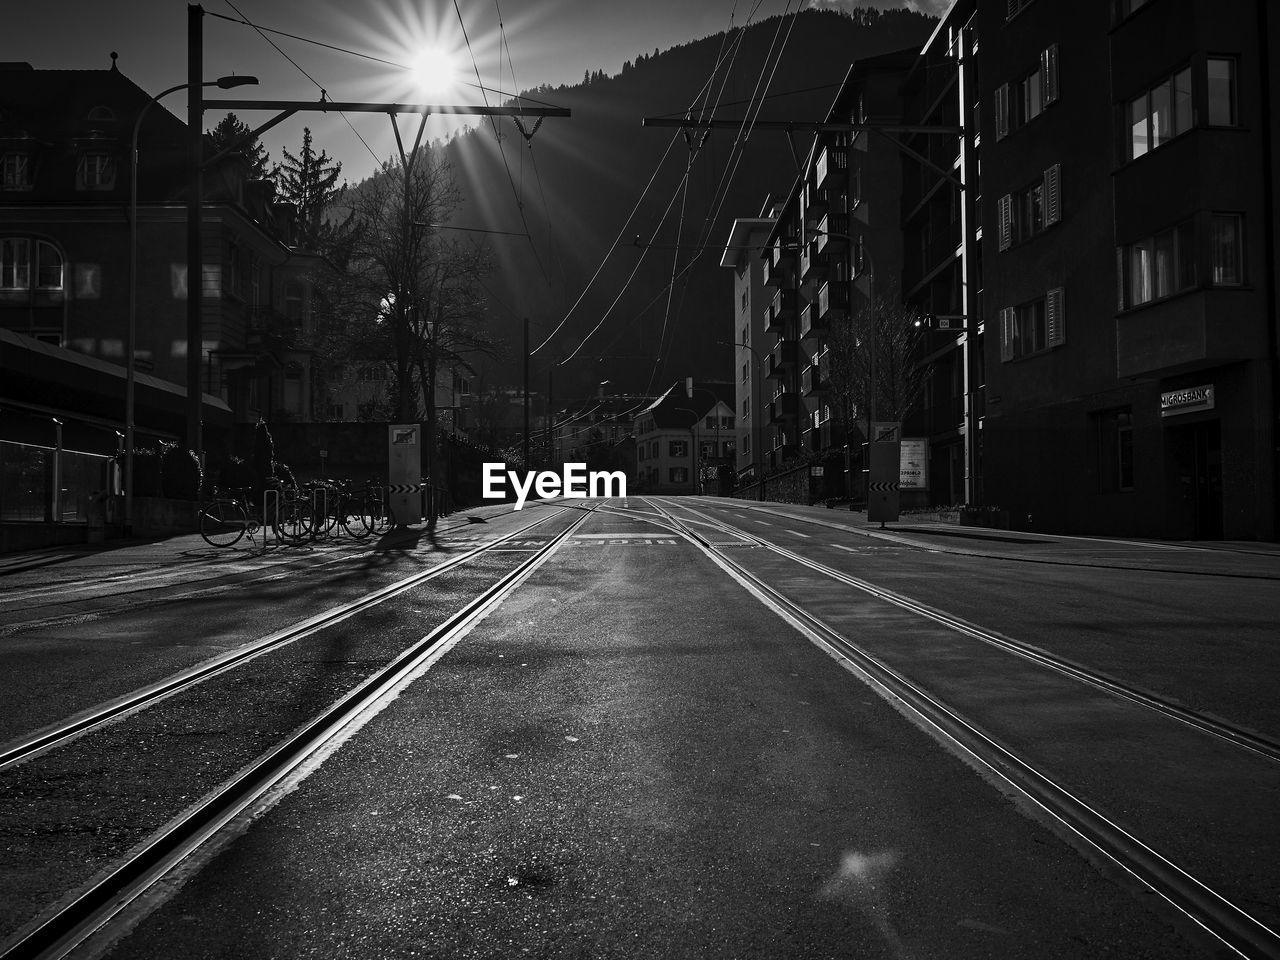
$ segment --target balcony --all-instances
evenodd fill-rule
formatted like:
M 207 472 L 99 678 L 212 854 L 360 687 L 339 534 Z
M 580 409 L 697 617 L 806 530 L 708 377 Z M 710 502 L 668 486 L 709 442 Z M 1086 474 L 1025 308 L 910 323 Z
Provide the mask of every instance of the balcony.
M 800 265 L 801 281 L 808 281 L 826 272 L 828 268 L 828 257 L 824 254 L 817 253 L 815 242 L 810 242 L 801 250 Z
M 829 147 L 824 148 L 819 155 L 815 168 L 815 181 L 818 189 L 829 189 L 844 182 L 847 176 L 848 164 L 848 152 L 846 148 Z
M 822 255 L 829 250 L 836 251 L 845 249 L 848 243 L 849 218 L 847 214 L 835 214 L 829 213 L 821 219 L 817 227 L 818 233 L 816 240 L 816 253 Z
M 802 308 L 800 315 L 800 335 L 802 341 L 818 336 L 829 327 L 820 317 L 818 303 L 813 301 Z
M 787 372 L 797 365 L 798 355 L 798 344 L 793 341 L 781 341 L 765 359 L 765 374 L 767 378 L 781 379 L 786 376 Z
M 819 286 L 817 301 L 817 314 L 820 324 L 825 327 L 835 320 L 843 317 L 849 306 L 850 291 L 848 282 L 825 281 Z
M 776 259 L 771 255 L 764 258 L 763 281 L 765 285 L 778 287 L 786 283 L 790 265 L 789 261 L 785 259 Z
M 832 200 L 832 192 L 816 188 L 810 184 L 804 188 L 804 212 L 806 220 L 815 221 L 822 216 L 830 209 Z
M 1199 291 L 1141 307 L 1119 316 L 1116 321 L 1117 375 L 1122 378 L 1146 376 L 1168 376 L 1266 355 L 1265 326 L 1261 323 L 1225 323 L 1222 318 L 1230 316 L 1247 316 L 1249 312 L 1241 309 L 1243 298 L 1249 298 L 1248 292 L 1219 289 Z
M 794 317 L 796 306 L 796 290 L 780 289 L 775 294 L 766 310 L 765 323 L 766 329 L 781 329 L 786 321 Z
M 785 423 L 798 417 L 798 398 L 795 393 L 788 391 L 776 393 L 774 398 L 769 404 L 769 422 L 774 424 Z
M 801 394 L 806 397 L 824 396 L 828 391 L 829 384 L 821 363 L 814 363 L 805 367 L 801 374 Z

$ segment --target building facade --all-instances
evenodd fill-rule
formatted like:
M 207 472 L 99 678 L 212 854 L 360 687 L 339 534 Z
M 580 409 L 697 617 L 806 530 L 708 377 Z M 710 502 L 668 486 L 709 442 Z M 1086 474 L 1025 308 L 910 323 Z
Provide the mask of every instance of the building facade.
M 726 488 L 735 463 L 737 427 L 733 404 L 736 396 L 734 384 L 691 380 L 675 383 L 657 399 L 635 415 L 635 439 L 638 491 L 659 494 L 717 494 Z

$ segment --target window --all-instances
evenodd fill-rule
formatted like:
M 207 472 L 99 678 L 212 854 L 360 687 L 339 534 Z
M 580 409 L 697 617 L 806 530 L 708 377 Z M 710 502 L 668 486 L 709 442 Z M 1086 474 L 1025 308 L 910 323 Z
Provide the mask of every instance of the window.
M 688 456 L 688 441 L 682 440 L 670 440 L 668 447 L 668 456 L 675 458 L 684 458 Z
M 1211 272 L 1212 282 L 1215 286 L 1234 286 L 1244 284 L 1243 266 L 1243 239 L 1242 216 L 1238 214 L 1222 214 L 1214 213 L 1210 218 L 1212 268 Z
M 1100 412 L 1092 415 L 1094 431 L 1096 466 L 1099 492 L 1129 491 L 1134 487 L 1133 433 L 1131 408 L 1125 408 Z
M 48 242 L 22 237 L 0 238 L 0 290 L 31 290 L 33 278 L 37 290 L 61 290 L 64 286 L 64 261 L 58 249 Z
M 1191 89 L 1191 71 L 1188 66 L 1130 101 L 1126 107 L 1126 155 L 1128 159 L 1135 159 L 1163 145 L 1192 127 Z
M 688 482 L 688 469 L 685 467 L 673 467 L 669 469 L 669 482 L 675 484 L 683 484 Z
M 1015 244 L 1028 240 L 1061 220 L 1061 178 L 1060 165 L 1056 164 L 1045 170 L 1041 179 L 1019 191 L 1001 197 L 998 203 L 999 250 L 1005 250 Z
M 1193 221 L 1187 221 L 1153 236 L 1118 248 L 1118 273 L 1120 278 L 1119 309 L 1127 309 L 1177 294 L 1196 285 L 1195 255 L 1195 234 Z
M 1237 122 L 1237 116 L 1235 90 L 1235 60 L 1230 58 L 1208 58 L 1206 62 L 1206 80 L 1208 124 L 1212 126 L 1234 126 Z
M 742 415 L 745 420 L 750 417 L 750 398 L 748 397 L 743 399 L 742 404 Z
M 78 190 L 109 190 L 115 187 L 116 167 L 114 157 L 104 152 L 87 152 L 81 154 L 77 163 L 76 184 Z
M 749 288 L 743 288 L 741 295 L 740 311 L 746 312 L 749 304 Z
M 708 415 L 705 419 L 705 426 L 707 430 L 713 430 L 717 429 L 717 418 L 713 415 Z
M 30 262 L 29 241 L 25 238 L 6 238 L 0 241 L 0 289 L 12 290 L 17 289 L 28 289 L 30 285 Z
M 1055 43 L 1041 51 L 1038 64 L 1034 71 L 998 87 L 995 92 L 996 128 L 996 139 L 1001 139 L 1041 114 L 1045 108 L 1058 100 L 1058 47 Z
M 32 187 L 30 159 L 26 153 L 7 153 L 0 156 L 0 187 L 7 190 L 28 190 Z
M 722 429 L 732 429 L 734 426 L 734 417 L 731 415 L 722 415 L 720 419 L 720 425 Z
M 744 455 L 751 455 L 751 439 L 750 434 L 745 434 L 743 437 L 743 449 L 742 451 Z
M 748 380 L 748 366 L 745 362 L 742 366 L 742 374 L 741 378 L 744 383 Z
M 716 457 L 716 445 L 715 441 L 703 441 L 699 447 L 701 459 L 706 460 Z
M 1056 288 L 1047 292 L 1045 297 L 1015 306 L 1002 308 L 1000 312 L 1001 330 L 1001 359 L 1006 362 L 1039 353 L 1063 345 L 1065 341 L 1064 288 Z

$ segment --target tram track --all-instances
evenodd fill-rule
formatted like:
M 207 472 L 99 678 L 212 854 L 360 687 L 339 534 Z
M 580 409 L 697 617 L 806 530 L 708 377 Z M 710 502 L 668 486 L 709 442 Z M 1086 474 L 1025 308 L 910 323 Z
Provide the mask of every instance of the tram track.
M 528 549 L 516 565 L 385 665 L 185 811 L 90 882 L 39 915 L 0 946 L 0 960 L 52 960 L 63 957 L 100 932 L 165 875 L 326 746 L 394 699 L 398 692 L 481 621 L 579 529 L 598 507 L 579 507 L 580 515 L 540 546 Z M 512 540 L 550 517 L 543 517 L 494 543 Z M 434 569 L 415 579 L 413 586 L 442 571 Z M 464 556 L 453 559 L 450 568 L 466 561 Z M 466 556 L 486 552 L 481 547 Z M 400 583 L 400 593 L 411 587 Z
M 513 531 L 355 599 L 313 615 L 196 666 L 88 710 L 0 747 L 0 772 L 59 746 L 93 729 L 143 709 L 285 645 L 316 633 L 448 572 L 522 536 L 556 516 L 559 512 L 543 516 Z
M 812 641 L 840 661 L 952 751 L 1006 790 L 1028 802 L 1071 841 L 1136 880 L 1238 957 L 1280 957 L 1280 932 L 1151 846 L 1068 785 L 995 738 L 951 706 L 773 586 L 664 505 L 650 501 L 660 516 L 654 522 L 675 530 L 700 548 L 709 558 Z M 1121 698 L 1155 710 L 1164 717 L 1212 735 L 1270 761 L 1277 760 L 1276 743 L 1138 692 L 1114 688 L 1110 681 L 1023 645 L 1001 643 L 999 648 Z M 989 642 L 986 631 L 835 570 L 683 505 L 677 508 L 695 515 L 701 523 L 778 555 L 954 631 Z
M 755 534 L 731 526 L 693 508 L 680 506 L 705 522 L 822 575 L 976 640 L 1115 696 L 1150 709 L 1166 717 L 1276 762 L 1280 762 L 1280 742 L 1224 720 L 1191 710 L 1177 703 L 1050 653 L 1032 645 L 989 630 L 905 595 L 850 575 L 783 547 Z

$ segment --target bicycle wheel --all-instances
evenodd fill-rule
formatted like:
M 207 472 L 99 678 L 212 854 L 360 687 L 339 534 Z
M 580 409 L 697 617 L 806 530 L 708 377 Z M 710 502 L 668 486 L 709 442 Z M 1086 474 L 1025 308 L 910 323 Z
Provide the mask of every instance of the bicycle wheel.
M 358 500 L 354 497 L 344 498 L 340 513 L 342 525 L 354 539 L 365 539 L 373 533 L 375 528 L 375 521 L 368 511 L 367 502 Z
M 309 501 L 295 498 L 290 498 L 283 501 L 280 505 L 276 527 L 276 532 L 284 542 L 295 544 L 306 541 L 311 535 L 313 523 L 312 510 Z
M 199 514 L 199 531 L 203 539 L 212 546 L 221 547 L 230 547 L 242 538 L 247 528 L 247 517 L 243 507 L 238 501 L 216 500 L 201 506 Z
M 361 512 L 371 532 L 383 532 L 389 524 L 385 502 L 381 496 L 370 493 L 364 497 L 361 506 Z

